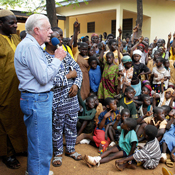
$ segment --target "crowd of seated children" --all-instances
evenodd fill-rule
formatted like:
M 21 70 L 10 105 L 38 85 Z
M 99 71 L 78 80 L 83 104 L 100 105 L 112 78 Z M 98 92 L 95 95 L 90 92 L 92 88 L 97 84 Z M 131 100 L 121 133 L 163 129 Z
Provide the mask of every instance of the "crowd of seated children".
M 118 120 L 118 116 L 119 112 L 117 109 L 117 107 L 115 99 L 109 97 L 105 99 L 106 109 L 104 112 L 100 113 L 99 117 L 98 118 L 98 124 L 96 128 L 95 127 L 93 135 L 94 136 L 83 133 L 79 136 L 77 137 L 76 144 L 81 143 L 82 139 L 84 144 L 84 141 L 87 141 L 88 145 L 89 144 L 91 140 L 91 142 L 95 142 L 95 144 L 98 148 L 102 140 L 107 142 L 107 145 L 109 145 L 110 141 L 109 137 L 105 140 L 105 131 L 106 125 L 117 120 Z M 83 139 L 89 139 L 87 140 L 89 141 L 85 140 Z
M 133 98 L 135 94 L 135 92 L 134 88 L 133 88 L 130 86 L 125 89 L 125 93 L 121 95 L 121 98 L 120 98 L 118 103 L 117 106 L 121 113 L 122 109 L 126 108 L 130 110 L 130 113 L 132 118 L 136 118 L 138 117 L 137 115 L 136 106 L 134 102 L 133 103 Z
M 139 137 L 143 134 L 144 128 L 145 126 L 149 124 L 157 127 L 158 128 L 158 132 L 156 136 L 159 141 L 160 141 L 162 137 L 165 132 L 166 126 L 167 124 L 167 120 L 165 118 L 165 114 L 164 109 L 163 109 L 160 107 L 154 107 L 153 112 L 153 116 L 150 116 L 145 118 L 141 121 L 141 125 L 138 130 L 137 133 L 138 138 L 141 138 Z
M 145 137 L 147 141 L 143 148 L 139 146 L 139 150 L 138 150 L 133 154 L 126 158 L 121 159 L 116 161 L 115 164 L 118 170 L 122 171 L 123 170 L 126 168 L 134 168 L 134 161 L 131 160 L 133 160 L 137 161 L 135 162 L 140 162 L 142 163 L 144 168 L 147 169 L 152 169 L 156 168 L 159 163 L 160 158 L 161 156 L 161 152 L 159 144 L 159 142 L 156 137 L 158 132 L 158 130 L 155 126 L 151 125 L 147 125 L 144 129 L 144 137 Z M 133 164 L 133 166 L 128 166 L 128 164 Z M 136 166 L 135 167 L 136 169 Z
M 79 44 L 80 46 L 79 50 L 74 57 L 80 67 L 83 74 L 83 79 L 81 87 L 79 91 L 79 100 L 80 106 L 84 109 L 79 114 L 79 120 L 77 125 L 78 135 L 76 140 L 76 144 L 90 144 L 98 148 L 103 140 L 110 148 L 99 156 L 92 157 L 88 155 L 84 156 L 85 161 L 90 167 L 100 163 L 104 163 L 117 158 L 128 157 L 115 162 L 118 170 L 122 170 L 125 168 L 135 168 L 135 162 L 142 162 L 145 169 L 153 169 L 158 166 L 160 158 L 162 162 L 167 162 L 166 153 L 170 152 L 171 163 L 175 162 L 175 137 L 174 133 L 175 113 L 175 95 L 174 91 L 175 87 L 175 33 L 173 36 L 173 41 L 171 41 L 171 34 L 168 35 L 167 49 L 164 40 L 155 38 L 153 42 L 149 43 L 149 38 L 138 35 L 138 26 L 134 27 L 132 36 L 127 36 L 125 41 L 121 39 L 122 28 L 119 29 L 119 36 L 115 39 L 114 35 L 109 34 L 106 40 L 96 34 L 92 34 L 90 42 L 86 35 Z M 136 149 L 137 145 L 142 139 L 143 142 L 147 141 L 143 148 Z M 74 45 L 77 47 L 77 38 L 72 47 L 74 51 Z M 78 35 L 76 29 L 74 34 Z M 162 149 L 159 148 L 161 144 Z
M 121 132 L 119 140 L 118 145 L 111 148 L 106 151 L 99 156 L 92 157 L 87 155 L 85 155 L 84 160 L 87 162 L 88 166 L 95 165 L 101 163 L 105 163 L 117 158 L 125 157 L 129 156 L 133 154 L 138 142 L 137 136 L 135 131 L 134 131 L 137 125 L 137 121 L 135 119 L 131 118 L 126 118 L 121 125 L 116 127 L 115 123 L 112 128 L 122 131 Z M 114 153 L 109 157 L 108 155 L 112 153 Z M 119 117 L 118 120 L 116 122 L 115 121 L 116 125 L 119 120 Z
M 121 125 L 121 123 L 123 123 L 125 119 L 130 117 L 130 113 L 129 109 L 126 108 L 122 110 L 121 113 L 121 117 L 119 121 L 115 120 L 117 121 L 110 123 L 106 126 L 105 133 L 105 138 L 106 140 L 108 136 L 109 137 L 111 142 L 109 145 L 109 147 L 116 145 L 116 142 L 114 142 L 119 140 L 120 133 L 121 133 L 120 131 L 115 129 L 116 127 Z

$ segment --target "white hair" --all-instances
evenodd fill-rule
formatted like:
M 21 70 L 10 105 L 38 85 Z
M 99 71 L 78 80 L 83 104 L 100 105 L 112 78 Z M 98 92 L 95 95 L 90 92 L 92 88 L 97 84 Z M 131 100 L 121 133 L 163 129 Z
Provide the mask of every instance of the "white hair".
M 42 24 L 43 26 L 43 21 L 46 20 L 50 21 L 49 20 L 48 17 L 44 15 L 40 14 L 34 14 L 30 16 L 29 16 L 27 20 L 26 21 L 25 25 L 26 33 L 33 34 L 33 31 L 35 27 L 37 27 L 41 28 Z

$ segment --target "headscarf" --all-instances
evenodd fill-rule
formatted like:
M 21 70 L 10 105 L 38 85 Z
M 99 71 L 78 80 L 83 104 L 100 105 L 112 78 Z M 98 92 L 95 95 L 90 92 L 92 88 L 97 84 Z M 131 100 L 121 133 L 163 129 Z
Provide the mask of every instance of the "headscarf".
M 9 10 L 3 9 L 4 10 L 0 10 L 0 17 L 4 17 L 14 15 L 14 13 L 13 12 Z
M 123 56 L 122 60 L 123 64 L 127 63 L 128 62 L 132 62 L 132 60 L 130 56 L 128 55 L 124 55 L 126 56 Z
M 148 80 L 144 80 L 143 79 L 142 84 L 146 84 L 146 83 L 150 84 L 150 81 Z
M 175 86 L 173 85 L 168 85 L 168 88 L 172 88 L 175 89 Z
M 161 106 L 165 105 L 166 100 L 167 102 L 166 97 L 166 93 L 170 91 L 171 92 L 171 96 L 172 96 L 172 95 L 174 91 L 172 88 L 168 88 L 165 92 L 164 90 L 164 98 L 163 102 Z M 170 102 L 171 100 L 171 99 L 170 97 Z M 169 100 L 169 99 L 168 98 L 168 100 Z
M 144 50 L 145 46 L 145 45 L 141 43 L 138 45 L 143 47 Z
M 91 35 L 91 40 L 92 38 L 92 37 L 96 36 L 99 37 L 98 34 L 94 33 Z
M 151 93 L 152 89 L 150 85 L 146 84 L 148 85 L 144 85 L 144 87 L 148 88 L 150 90 L 150 94 L 148 95 L 152 96 Z
M 137 54 L 141 56 L 142 56 L 142 52 L 139 50 L 137 49 L 133 51 L 133 55 Z

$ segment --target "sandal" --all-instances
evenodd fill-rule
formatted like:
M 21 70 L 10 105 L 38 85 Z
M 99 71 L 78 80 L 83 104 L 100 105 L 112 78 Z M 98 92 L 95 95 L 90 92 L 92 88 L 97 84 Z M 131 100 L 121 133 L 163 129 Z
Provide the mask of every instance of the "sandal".
M 60 167 L 62 164 L 62 156 L 57 157 L 59 156 L 55 156 L 54 158 L 53 156 L 52 165 L 55 167 Z M 59 161 L 61 163 L 59 164 L 55 164 L 56 161 Z
M 174 163 L 170 160 L 172 159 L 167 159 L 165 163 L 169 168 L 173 168 L 174 167 Z
M 72 158 L 77 161 L 82 160 L 82 158 L 81 154 L 80 154 L 76 152 L 72 153 L 65 153 L 65 156 L 67 156 Z M 80 157 L 80 158 L 77 157 L 81 156 Z
M 3 157 L 2 161 L 7 167 L 12 169 L 16 169 L 20 168 L 20 164 L 18 160 L 17 160 L 15 156 L 11 156 L 9 157 Z

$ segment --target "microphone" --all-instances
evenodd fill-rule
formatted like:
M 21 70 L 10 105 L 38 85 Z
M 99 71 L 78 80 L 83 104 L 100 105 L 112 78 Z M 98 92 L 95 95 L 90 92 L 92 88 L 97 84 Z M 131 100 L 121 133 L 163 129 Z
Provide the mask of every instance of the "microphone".
M 52 45 L 57 47 L 58 49 L 59 47 L 60 42 L 58 38 L 54 37 L 51 39 L 51 41 Z
M 54 37 L 51 39 L 51 41 L 52 45 L 57 47 L 58 48 L 59 48 L 59 44 L 60 42 L 58 38 Z M 65 59 L 64 57 L 63 61 Z

